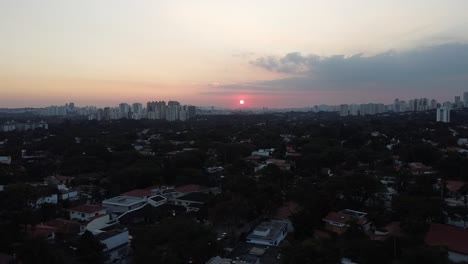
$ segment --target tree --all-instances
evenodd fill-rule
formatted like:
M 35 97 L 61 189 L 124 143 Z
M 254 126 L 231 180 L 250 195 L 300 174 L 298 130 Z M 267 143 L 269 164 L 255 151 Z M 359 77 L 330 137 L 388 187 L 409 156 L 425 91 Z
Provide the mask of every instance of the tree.
M 36 238 L 29 238 L 24 241 L 18 250 L 18 258 L 20 261 L 20 263 L 25 263 L 48 264 L 60 264 L 65 262 L 62 256 L 47 243 L 44 239 L 38 237 Z
M 78 259 L 81 263 L 98 264 L 104 263 L 106 258 L 104 253 L 105 245 L 95 238 L 93 234 L 89 231 L 85 231 L 83 235 L 79 239 L 77 249 L 77 253 Z
M 158 226 L 152 227 L 147 227 L 140 229 L 134 230 L 134 239 L 132 245 L 135 250 L 135 263 L 158 263 L 165 264 L 188 263 L 190 260 L 194 263 L 205 263 L 208 259 L 216 254 L 218 250 L 218 246 L 216 242 L 216 234 L 206 227 L 196 222 L 192 219 L 184 217 L 177 217 L 175 218 L 165 218 Z

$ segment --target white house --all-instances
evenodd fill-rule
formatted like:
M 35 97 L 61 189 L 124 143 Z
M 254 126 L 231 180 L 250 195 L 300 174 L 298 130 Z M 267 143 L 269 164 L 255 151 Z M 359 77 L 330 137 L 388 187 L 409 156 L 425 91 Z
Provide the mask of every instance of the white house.
M 106 263 L 118 263 L 126 257 L 128 253 L 129 238 L 129 234 L 128 229 L 117 226 L 110 226 L 106 228 L 98 231 L 98 233 L 94 235 L 98 240 L 106 246 L 105 250 L 104 250 L 107 256 L 107 259 Z
M 250 154 L 253 156 L 271 157 L 269 156 L 271 156 L 275 149 L 273 148 L 269 149 L 260 149 L 256 151 L 254 151 Z
M 90 218 L 97 217 L 95 216 L 106 214 L 106 208 L 98 205 L 80 205 L 69 209 L 70 217 L 71 220 L 88 221 L 92 219 Z
M 11 160 L 11 156 L 0 156 L 0 164 L 7 164 L 7 165 L 11 164 L 12 158 Z
M 126 212 L 140 207 L 145 205 L 147 202 L 147 198 L 142 198 L 126 196 L 117 196 L 112 198 L 104 200 L 102 203 L 103 206 L 113 213 L 121 214 Z
M 263 222 L 256 227 L 246 238 L 248 243 L 252 243 L 257 244 L 269 246 L 277 246 L 286 238 L 288 231 L 288 225 L 285 221 L 275 220 L 271 220 L 267 222 Z

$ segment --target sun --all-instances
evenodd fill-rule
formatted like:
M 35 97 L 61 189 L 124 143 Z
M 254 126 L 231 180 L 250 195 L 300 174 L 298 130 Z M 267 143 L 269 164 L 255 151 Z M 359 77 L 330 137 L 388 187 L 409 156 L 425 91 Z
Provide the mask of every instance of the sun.
M 242 98 L 239 102 L 239 104 L 243 105 L 245 102 Z

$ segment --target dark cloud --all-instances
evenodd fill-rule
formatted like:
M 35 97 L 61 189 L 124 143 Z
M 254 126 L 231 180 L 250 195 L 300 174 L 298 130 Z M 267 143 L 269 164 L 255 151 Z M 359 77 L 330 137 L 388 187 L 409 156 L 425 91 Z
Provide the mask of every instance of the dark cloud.
M 222 88 L 235 89 L 233 88 L 268 90 L 266 89 L 276 90 L 280 89 L 299 90 L 342 89 L 352 88 L 389 89 L 405 89 L 464 88 L 468 89 L 468 44 L 446 44 L 440 46 L 421 48 L 403 52 L 392 51 L 371 56 L 360 54 L 349 56 L 338 55 L 326 57 L 314 55 L 303 55 L 298 52 L 289 53 L 282 57 L 269 56 L 257 58 L 251 64 L 269 71 L 290 74 L 289 78 L 226 86 Z

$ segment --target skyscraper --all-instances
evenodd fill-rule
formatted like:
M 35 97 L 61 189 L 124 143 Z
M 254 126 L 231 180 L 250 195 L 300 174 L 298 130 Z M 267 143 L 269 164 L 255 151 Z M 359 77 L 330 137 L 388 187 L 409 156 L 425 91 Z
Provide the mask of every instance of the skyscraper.
M 464 92 L 463 95 L 463 103 L 464 107 L 468 107 L 468 92 Z
M 439 122 L 449 123 L 450 121 L 450 108 L 444 107 L 438 107 L 436 111 L 436 121 Z
M 130 106 L 126 103 L 122 103 L 120 104 L 119 105 L 119 117 L 122 118 L 129 118 Z
M 340 107 L 340 116 L 348 116 L 349 114 L 349 108 L 348 104 L 341 104 Z

